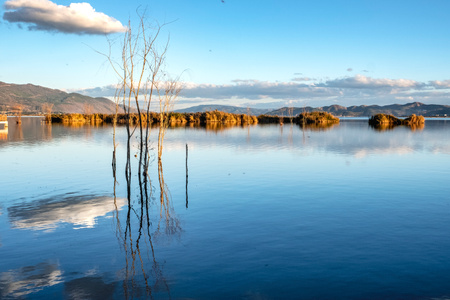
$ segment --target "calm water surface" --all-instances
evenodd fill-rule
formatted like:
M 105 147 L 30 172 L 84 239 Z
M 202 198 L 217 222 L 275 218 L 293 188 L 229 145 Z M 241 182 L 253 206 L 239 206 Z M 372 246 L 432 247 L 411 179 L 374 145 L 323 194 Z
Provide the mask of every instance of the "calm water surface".
M 142 205 L 136 171 L 133 172 L 129 207 L 126 181 L 124 176 L 125 132 L 123 128 L 118 129 L 118 175 L 116 186 L 111 172 L 112 128 L 108 126 L 67 127 L 41 124 L 40 118 L 24 118 L 22 126 L 15 125 L 12 118 L 8 130 L 0 133 L 0 299 L 336 299 L 449 299 L 450 292 L 450 120 L 428 119 L 423 129 L 413 130 L 403 127 L 380 132 L 367 126 L 367 120 L 342 120 L 339 125 L 326 129 L 303 129 L 289 124 L 213 130 L 189 128 L 168 129 L 161 166 L 152 158 L 148 201 Z M 186 144 L 188 144 L 188 162 L 186 171 Z M 133 155 L 139 151 L 134 141 Z

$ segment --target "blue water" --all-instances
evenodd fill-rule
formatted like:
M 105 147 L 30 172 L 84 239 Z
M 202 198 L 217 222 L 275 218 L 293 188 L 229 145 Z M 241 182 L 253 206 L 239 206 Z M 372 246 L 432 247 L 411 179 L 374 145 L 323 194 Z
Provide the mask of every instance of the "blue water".
M 129 207 L 124 174 L 125 128 L 118 129 L 118 175 L 115 189 L 111 170 L 112 128 L 108 126 L 67 127 L 41 124 L 40 118 L 25 118 L 20 127 L 12 122 L 0 143 L 0 299 L 50 299 L 310 299 L 450 299 L 450 121 L 428 119 L 423 129 L 412 130 L 404 126 L 382 132 L 369 128 L 366 120 L 350 119 L 328 129 L 303 129 L 289 124 L 230 128 L 218 131 L 192 128 L 168 129 L 162 161 L 164 185 L 159 182 L 157 158 L 153 155 L 150 169 L 151 195 L 147 206 L 142 206 L 135 168 L 133 174 Z M 186 143 L 188 147 L 188 180 L 186 180 Z M 138 152 L 137 144 L 133 138 L 133 154 Z M 152 133 L 152 140 L 156 140 L 156 128 Z M 161 186 L 165 192 L 161 202 Z

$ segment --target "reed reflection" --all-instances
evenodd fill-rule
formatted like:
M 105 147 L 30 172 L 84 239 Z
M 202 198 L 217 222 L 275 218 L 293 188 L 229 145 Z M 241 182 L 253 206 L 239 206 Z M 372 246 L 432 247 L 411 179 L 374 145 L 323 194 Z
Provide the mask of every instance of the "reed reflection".
M 413 124 L 408 127 L 412 130 L 410 131 L 421 131 L 425 128 L 425 124 L 423 123 L 419 124 Z
M 402 127 L 408 128 L 412 131 L 420 131 L 424 129 L 425 128 L 425 124 L 423 123 L 419 124 L 413 124 L 405 126 L 405 125 L 385 124 L 369 124 L 370 127 L 376 131 L 381 131 L 379 132 L 387 131 L 391 131 L 399 127 L 399 126 Z
M 15 118 L 8 117 L 8 127 L 1 127 L 5 124 L 0 124 L 0 140 L 8 140 L 11 142 L 17 142 L 34 143 L 40 141 L 47 141 L 51 140 L 53 135 L 52 128 L 51 124 L 47 124 L 41 121 L 43 119 L 40 117 L 27 117 L 22 117 L 22 122 L 18 125 L 14 120 Z
M 0 140 L 6 140 L 8 136 L 8 123 L 7 116 L 2 114 L 0 114 Z
M 7 140 L 8 138 L 8 129 L 7 127 L 2 129 L 0 127 L 0 140 Z
M 304 124 L 300 123 L 299 126 L 302 130 L 317 131 L 327 131 L 340 125 L 338 124 L 340 123 L 328 123 Z
M 51 140 L 52 138 L 52 124 L 48 122 L 42 122 L 40 128 L 41 128 L 41 132 L 42 140 L 47 141 Z

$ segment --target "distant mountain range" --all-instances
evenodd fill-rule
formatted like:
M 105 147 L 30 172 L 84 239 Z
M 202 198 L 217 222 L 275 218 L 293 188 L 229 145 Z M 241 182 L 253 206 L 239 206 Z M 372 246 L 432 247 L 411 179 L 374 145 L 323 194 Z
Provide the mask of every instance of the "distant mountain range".
M 7 113 L 14 111 L 14 107 L 18 105 L 22 105 L 24 114 L 35 114 L 43 112 L 43 106 L 46 104 L 53 104 L 52 113 L 85 113 L 87 109 L 91 112 L 111 114 L 115 112 L 115 104 L 109 99 L 100 97 L 94 98 L 75 93 L 67 93 L 60 90 L 47 88 L 30 84 L 19 85 L 0 82 L 0 112 Z M 266 109 L 259 109 L 233 106 L 217 105 L 200 105 L 184 109 L 176 110 L 176 112 L 184 112 L 189 113 L 211 111 L 216 110 L 230 113 L 258 115 L 264 114 L 278 116 L 295 116 L 303 112 L 320 111 L 329 112 L 338 117 L 345 116 L 353 117 L 366 116 L 370 116 L 380 113 L 391 114 L 398 117 L 408 116 L 412 114 L 421 115 L 429 117 L 434 116 L 450 116 L 450 105 L 444 105 L 425 104 L 417 102 L 405 104 L 396 104 L 383 106 L 373 105 L 364 105 L 347 107 L 336 105 L 317 107 L 284 107 L 276 110 Z
M 53 104 L 52 113 L 84 113 L 88 110 L 92 113 L 106 113 L 110 114 L 115 112 L 115 104 L 110 100 L 106 98 L 94 98 L 75 93 L 67 93 L 59 90 L 47 88 L 30 84 L 19 85 L 0 82 L 0 112 L 12 112 L 17 105 L 22 106 L 24 114 L 35 114 L 43 112 L 43 106 L 46 104 Z
M 339 117 L 356 117 L 371 116 L 380 113 L 391 114 L 398 117 L 410 116 L 412 114 L 421 115 L 429 117 L 440 116 L 450 116 L 450 105 L 443 105 L 425 104 L 418 102 L 413 102 L 415 103 L 386 105 L 387 106 L 369 105 L 353 106 L 347 107 L 336 105 L 317 107 L 284 107 L 276 110 L 262 109 L 249 109 L 251 115 L 259 115 L 264 114 L 274 116 L 284 116 L 286 117 L 298 115 L 303 112 L 320 111 L 328 112 Z M 247 108 L 219 105 L 200 105 L 181 110 L 177 110 L 176 112 L 200 112 L 217 110 L 230 113 L 247 114 Z
M 404 117 L 412 115 L 410 114 L 422 115 L 427 117 L 444 116 L 450 116 L 450 105 L 445 105 L 425 104 L 418 102 L 403 104 L 395 104 L 382 106 L 374 105 L 364 105 L 347 107 L 336 105 L 327 106 L 314 108 L 310 107 L 298 108 L 299 107 L 289 108 L 286 107 L 266 113 L 269 115 L 286 116 L 297 115 L 303 112 L 320 111 L 328 112 L 339 117 L 354 117 L 371 116 L 379 113 L 390 114 L 399 117 Z

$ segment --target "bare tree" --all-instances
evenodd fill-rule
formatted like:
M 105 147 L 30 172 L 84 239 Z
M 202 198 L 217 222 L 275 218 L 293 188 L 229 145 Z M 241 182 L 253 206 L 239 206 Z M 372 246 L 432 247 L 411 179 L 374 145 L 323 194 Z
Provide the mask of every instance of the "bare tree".
M 16 116 L 16 122 L 17 124 L 21 124 L 22 123 L 22 119 L 21 119 L 24 106 L 20 104 L 13 106 L 13 111 L 15 112 Z
M 84 103 L 83 107 L 83 111 L 85 115 L 89 115 L 92 114 L 93 110 L 93 108 L 92 104 L 86 103 Z
M 159 106 L 159 114 L 160 118 L 159 122 L 158 145 L 158 159 L 160 160 L 162 155 L 163 147 L 163 143 L 166 131 L 169 125 L 168 113 L 173 107 L 174 101 L 178 96 L 181 90 L 181 86 L 177 78 L 173 80 L 167 80 L 161 83 L 158 82 L 156 85 L 156 89 L 158 94 Z
M 294 109 L 291 105 L 291 107 L 288 107 L 288 115 L 290 120 L 291 126 L 293 123 L 293 113 Z
M 45 121 L 46 123 L 50 123 L 52 122 L 52 118 L 51 113 L 52 113 L 52 109 L 54 105 L 53 103 L 44 103 L 42 106 L 42 110 L 45 116 Z
M 156 43 L 165 24 L 156 26 L 153 30 L 148 30 L 150 26 L 146 24 L 144 15 L 139 16 L 140 23 L 137 32 L 133 30 L 129 21 L 124 37 L 120 63 L 115 62 L 110 55 L 106 56 L 120 80 L 116 93 L 115 101 L 117 106 L 121 103 L 125 116 L 125 122 L 127 134 L 127 149 L 125 170 L 127 181 L 131 180 L 131 138 L 137 132 L 138 148 L 137 156 L 139 161 L 138 168 L 139 181 L 142 182 L 142 176 L 147 177 L 150 158 L 150 146 L 151 114 L 150 107 L 155 97 L 159 103 L 160 111 L 160 132 L 158 136 L 158 157 L 160 157 L 167 121 L 167 114 L 180 90 L 178 78 L 172 81 L 163 69 L 168 46 L 168 40 L 162 49 L 158 48 Z M 113 168 L 115 168 L 116 144 L 114 135 Z M 132 122 L 133 111 L 137 112 L 137 122 Z
M 157 261 L 153 244 L 153 236 L 160 234 L 160 224 L 163 223 L 165 234 L 175 234 L 181 231 L 180 223 L 174 214 L 169 190 L 164 182 L 162 162 L 158 159 L 158 175 L 160 190 L 160 216 L 157 229 L 153 234 L 150 230 L 151 225 L 149 212 L 152 196 L 151 192 L 155 189 L 151 184 L 148 172 L 151 154 L 150 135 L 152 118 L 150 108 L 153 101 L 157 101 L 159 105 L 159 110 L 158 158 L 161 154 L 164 136 L 168 121 L 167 115 L 180 91 L 179 79 L 171 80 L 163 70 L 166 55 L 168 47 L 168 41 L 161 50 L 156 44 L 162 28 L 166 24 L 159 25 L 151 31 L 147 24 L 144 17 L 140 15 L 139 26 L 136 30 L 132 30 L 130 22 L 124 36 L 120 62 L 116 62 L 111 55 L 105 55 L 119 78 L 119 82 L 115 96 L 116 109 L 113 119 L 113 162 L 114 190 L 116 186 L 116 162 L 117 152 L 116 129 L 119 107 L 123 108 L 126 131 L 126 154 L 125 175 L 127 183 L 128 208 L 126 222 L 122 230 L 117 216 L 117 222 L 120 229 L 126 257 L 126 263 L 124 289 L 126 298 L 134 298 L 133 289 L 137 266 L 141 271 L 145 282 L 146 298 L 153 299 L 152 292 L 156 285 L 160 293 L 163 284 L 170 298 L 170 291 Z M 140 194 L 140 209 L 131 205 L 131 178 L 132 172 L 131 155 L 133 143 L 132 138 L 138 139 L 138 147 L 136 155 L 138 161 L 138 175 Z M 130 220 L 133 216 L 137 217 L 138 224 L 137 233 L 133 234 L 132 225 L 137 223 Z M 151 273 L 155 277 L 154 285 L 151 284 Z M 141 255 L 141 247 L 149 246 Z M 149 265 L 153 266 L 151 272 L 145 269 Z

